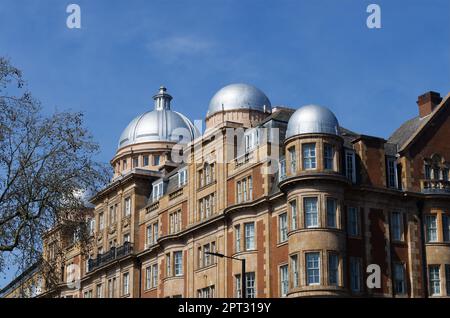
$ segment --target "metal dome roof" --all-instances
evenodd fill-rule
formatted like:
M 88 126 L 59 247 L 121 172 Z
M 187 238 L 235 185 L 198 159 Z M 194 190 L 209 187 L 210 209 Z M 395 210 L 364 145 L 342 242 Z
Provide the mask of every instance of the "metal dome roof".
M 267 96 L 260 90 L 252 85 L 240 83 L 228 85 L 220 89 L 212 98 L 209 105 L 207 116 L 210 116 L 217 112 L 224 110 L 251 109 L 262 111 L 262 112 L 271 110 L 271 103 Z
M 333 113 L 328 108 L 317 105 L 307 105 L 300 108 L 293 113 L 289 120 L 286 134 L 286 138 L 288 138 L 296 135 L 312 133 L 321 133 L 337 135 L 339 134 L 339 124 L 337 119 Z
M 154 96 L 155 104 L 155 109 L 144 113 L 133 119 L 128 125 L 122 133 L 119 140 L 118 148 L 143 142 L 158 141 L 179 142 L 181 138 L 191 141 L 200 135 L 198 130 L 186 116 L 178 112 L 170 110 L 170 101 L 172 98 L 166 91 L 166 87 L 161 87 L 159 93 Z

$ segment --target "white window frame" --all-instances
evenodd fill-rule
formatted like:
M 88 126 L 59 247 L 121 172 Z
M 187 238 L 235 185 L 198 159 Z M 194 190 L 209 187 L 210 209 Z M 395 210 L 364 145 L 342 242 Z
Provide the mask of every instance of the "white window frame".
M 298 227 L 298 213 L 297 200 L 295 199 L 291 201 L 290 200 L 289 204 L 291 212 L 291 228 L 292 230 L 296 230 Z
M 255 248 L 255 223 L 253 222 L 249 222 L 251 223 L 244 223 L 245 244 L 245 250 L 247 251 L 254 250 Z M 251 228 L 251 232 L 250 230 Z
M 178 173 L 178 187 L 181 187 L 187 184 L 187 168 L 182 168 Z
M 288 239 L 288 223 L 287 212 L 283 212 L 285 213 L 280 214 L 278 218 L 279 224 L 279 242 L 282 243 L 287 241 Z
M 440 276 L 440 265 L 435 264 L 437 265 L 429 265 L 429 276 L 430 296 L 439 296 L 441 295 Z M 436 269 L 437 273 L 434 272 Z
M 306 285 L 311 286 L 316 285 L 320 285 L 321 277 L 321 267 L 320 252 L 307 252 L 309 253 L 305 253 L 306 277 Z
M 302 152 L 303 170 L 312 170 L 317 169 L 317 160 L 316 143 L 306 143 L 302 144 Z
M 437 215 L 435 214 L 428 214 L 430 215 L 426 215 L 426 236 L 427 242 L 437 242 L 438 240 L 438 234 Z
M 305 227 L 308 228 L 318 228 L 319 226 L 319 212 L 318 210 L 319 206 L 318 197 L 304 197 L 303 200 L 303 204 L 305 219 Z M 310 208 L 307 204 L 308 202 L 312 202 L 314 201 L 315 203 L 315 209 L 308 209 Z
M 128 272 L 123 274 L 123 295 L 129 295 L 129 287 L 130 277 Z
M 289 277 L 288 266 L 287 264 L 285 265 L 280 266 L 280 296 L 282 297 L 286 297 L 289 291 Z
M 152 286 L 153 288 L 157 287 L 158 281 L 158 264 L 153 264 L 152 267 Z
M 246 294 L 247 298 L 256 298 L 256 277 L 255 272 L 247 272 L 245 275 L 245 282 Z
M 145 272 L 146 270 L 145 285 L 145 289 L 148 290 L 152 288 L 152 265 L 151 267 L 150 265 L 146 267 Z
M 175 251 L 174 254 L 174 275 L 177 276 L 182 276 L 183 274 L 183 252 L 181 251 Z
M 131 197 L 129 196 L 124 199 L 124 216 L 127 217 L 131 215 Z
M 241 276 L 242 275 L 238 274 L 236 275 L 235 276 L 235 296 L 236 298 L 240 298 L 242 297 L 241 280 Z
M 298 255 L 296 254 L 290 256 L 291 267 L 292 275 L 292 286 L 293 288 L 297 288 L 299 285 L 299 280 L 300 276 L 299 273 L 299 269 L 298 264 L 299 266 Z
M 241 252 L 241 227 L 240 225 L 236 225 L 234 228 L 235 232 L 235 251 L 236 253 Z
M 163 181 L 158 181 L 160 182 L 156 183 L 153 185 L 152 198 L 154 202 L 159 200 L 163 195 Z

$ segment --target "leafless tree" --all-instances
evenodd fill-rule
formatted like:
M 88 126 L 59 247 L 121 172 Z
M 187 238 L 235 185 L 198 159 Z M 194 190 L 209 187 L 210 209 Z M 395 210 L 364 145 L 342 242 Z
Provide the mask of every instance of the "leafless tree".
M 42 235 L 57 224 L 72 227 L 69 231 L 82 233 L 82 226 L 86 220 L 85 210 L 86 194 L 94 193 L 108 181 L 109 173 L 105 166 L 94 161 L 94 157 L 98 152 L 99 148 L 83 124 L 83 113 L 57 112 L 50 115 L 44 115 L 40 103 L 34 99 L 27 89 L 20 70 L 11 65 L 8 59 L 0 57 L 0 273 L 13 262 L 25 267 L 30 265 L 41 257 L 42 249 Z

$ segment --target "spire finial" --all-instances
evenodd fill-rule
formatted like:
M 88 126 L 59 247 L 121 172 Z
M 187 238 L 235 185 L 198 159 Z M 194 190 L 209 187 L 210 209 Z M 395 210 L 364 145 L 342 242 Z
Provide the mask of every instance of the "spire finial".
M 161 85 L 157 94 L 153 96 L 154 101 L 154 106 L 155 110 L 166 110 L 164 109 L 170 110 L 170 101 L 172 100 L 172 96 L 167 93 L 167 88 L 163 85 Z

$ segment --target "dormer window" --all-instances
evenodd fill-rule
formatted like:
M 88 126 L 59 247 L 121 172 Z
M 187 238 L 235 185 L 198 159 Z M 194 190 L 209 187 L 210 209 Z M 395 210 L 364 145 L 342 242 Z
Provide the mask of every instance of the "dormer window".
M 346 150 L 345 153 L 345 160 L 346 176 L 352 183 L 356 183 L 356 170 L 355 159 L 355 155 L 354 151 L 350 150 Z
M 259 137 L 258 129 L 253 129 L 245 133 L 245 152 L 247 153 L 254 149 L 258 145 L 258 141 Z
M 178 173 L 178 186 L 181 187 L 187 184 L 187 169 L 185 168 L 183 169 L 181 169 Z
M 163 195 L 163 182 L 161 181 L 153 185 L 152 197 L 153 201 L 158 201 Z
M 387 177 L 388 187 L 391 188 L 398 188 L 398 184 L 397 169 L 396 159 L 392 157 L 388 157 L 390 158 L 387 158 Z

